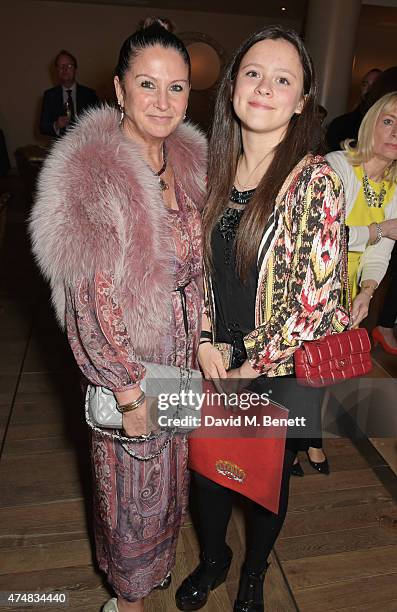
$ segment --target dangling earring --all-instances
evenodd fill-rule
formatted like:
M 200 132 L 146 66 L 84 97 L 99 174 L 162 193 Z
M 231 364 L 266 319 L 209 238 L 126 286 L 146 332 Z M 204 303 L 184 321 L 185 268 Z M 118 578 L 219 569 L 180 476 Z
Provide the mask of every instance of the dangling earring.
M 120 111 L 120 116 L 119 125 L 120 127 L 122 123 L 124 118 L 124 107 L 120 104 L 122 103 L 118 102 L 119 109 Z

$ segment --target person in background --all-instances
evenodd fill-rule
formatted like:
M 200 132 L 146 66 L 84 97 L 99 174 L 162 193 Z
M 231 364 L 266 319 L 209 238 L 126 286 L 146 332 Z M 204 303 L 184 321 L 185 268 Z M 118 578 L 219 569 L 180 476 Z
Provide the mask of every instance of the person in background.
M 349 281 L 353 303 L 352 312 L 353 323 L 358 326 L 367 315 L 371 298 L 386 273 L 397 235 L 397 91 L 385 95 L 372 106 L 366 114 L 361 124 L 356 145 L 351 140 L 345 143 L 344 150 L 327 154 L 326 158 L 343 181 L 346 200 L 346 224 L 349 229 L 348 254 L 348 267 Z
M 277 26 L 270 26 L 253 35 L 243 43 L 226 69 L 218 90 L 209 149 L 208 196 L 203 218 L 203 239 L 208 303 L 203 317 L 198 359 L 206 379 L 250 380 L 249 389 L 272 394 L 272 399 L 289 408 L 291 417 L 307 407 L 309 416 L 319 413 L 318 390 L 299 386 L 294 375 L 294 352 L 306 340 L 314 340 L 346 325 L 347 318 L 340 308 L 342 211 L 344 198 L 341 181 L 323 157 L 314 155 L 321 139 L 316 107 L 316 82 L 311 58 L 297 33 Z M 205 606 L 210 592 L 225 580 L 231 563 L 232 553 L 225 540 L 234 501 L 238 494 L 192 470 L 192 482 L 201 551 L 200 563 L 176 591 L 176 603 L 179 610 L 197 610 Z M 246 555 L 234 608 L 234 612 L 264 612 L 263 584 L 268 565 L 267 560 L 284 522 L 287 510 L 291 467 L 301 441 L 289 430 L 286 443 L 278 513 L 273 512 L 246 498 Z M 233 349 L 231 369 L 226 372 L 221 353 L 212 342 L 229 343 Z
M 42 107 L 39 127 L 41 134 L 56 137 L 64 134 L 67 127 L 85 110 L 98 104 L 98 98 L 95 91 L 76 82 L 77 60 L 69 51 L 61 50 L 57 55 L 55 59 L 55 67 L 57 72 L 59 83 L 58 85 L 45 91 L 43 97 Z
M 357 326 L 368 314 L 369 304 L 375 290 L 380 283 L 387 270 L 391 250 L 397 235 L 397 200 L 396 186 L 397 170 L 396 166 L 397 152 L 397 92 L 383 98 L 365 116 L 360 128 L 356 147 L 352 147 L 353 141 L 346 142 L 346 150 L 327 154 L 326 158 L 342 179 L 345 190 L 347 210 L 346 224 L 349 228 L 348 260 L 349 280 L 353 303 L 353 320 Z M 379 342 L 386 351 L 392 354 L 397 355 L 397 344 L 393 331 L 397 313 L 396 250 L 394 246 L 394 255 L 391 272 L 392 280 L 378 324 L 372 333 L 375 344 Z M 320 473 L 329 474 L 330 466 L 323 450 L 322 437 L 310 439 L 307 454 L 310 465 Z M 305 476 L 297 457 L 291 470 L 294 476 Z
M 370 107 L 382 97 L 387 94 L 397 90 L 397 66 L 392 66 L 381 73 L 375 81 L 373 85 L 370 89 L 365 99 L 364 110 L 364 114 L 368 111 Z
M 91 430 L 91 452 L 94 504 L 93 520 L 98 564 L 117 595 L 105 604 L 104 612 L 143 612 L 145 598 L 156 588 L 165 588 L 170 582 L 170 573 L 174 565 L 179 532 L 188 500 L 187 435 L 160 430 L 143 440 L 148 432 L 146 399 L 140 385 L 145 376 L 144 361 L 189 368 L 196 364 L 202 309 L 201 209 L 204 202 L 206 169 L 206 141 L 200 131 L 184 122 L 190 89 L 190 58 L 183 42 L 156 22 L 128 37 L 121 48 L 114 80 L 119 109 L 105 106 L 86 113 L 66 137 L 56 142 L 47 158 L 38 186 L 38 194 L 31 221 L 34 254 L 53 290 L 53 300 L 59 322 L 65 328 L 75 359 L 87 382 L 113 391 L 122 416 L 123 428 L 131 443 Z
M 394 328 L 397 322 L 397 243 L 395 243 L 392 254 L 389 266 L 390 276 L 390 280 L 389 287 L 385 295 L 383 305 L 379 315 L 376 327 L 371 331 L 375 347 L 379 343 L 385 352 L 392 355 L 397 356 L 397 340 L 394 332 Z
M 360 102 L 356 108 L 352 111 L 337 117 L 329 124 L 326 134 L 326 140 L 329 151 L 337 151 L 341 149 L 342 142 L 347 139 L 356 139 L 361 122 L 367 108 L 366 101 L 369 95 L 371 89 L 381 73 L 378 68 L 373 68 L 364 75 L 360 87 Z
M 379 343 L 386 352 L 395 356 L 397 355 L 397 342 L 394 333 L 394 327 L 397 321 L 397 243 L 395 243 L 389 265 L 390 281 L 389 287 L 384 298 L 383 305 L 379 315 L 376 327 L 372 331 L 372 335 L 375 345 Z M 367 100 L 369 107 L 386 94 L 397 90 L 397 66 L 393 66 L 384 71 L 379 77 L 371 90 Z

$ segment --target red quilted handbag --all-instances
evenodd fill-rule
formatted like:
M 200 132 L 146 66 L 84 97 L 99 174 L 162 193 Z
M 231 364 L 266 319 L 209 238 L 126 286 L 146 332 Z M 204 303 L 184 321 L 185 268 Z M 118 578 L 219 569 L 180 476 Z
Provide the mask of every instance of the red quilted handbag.
M 335 384 L 351 378 L 362 376 L 370 372 L 372 368 L 372 363 L 370 354 L 371 344 L 367 330 L 363 328 L 355 328 L 326 336 L 318 340 L 303 343 L 301 347 L 295 351 L 294 356 L 295 372 L 298 383 L 304 386 L 317 387 L 323 387 Z M 344 230 L 342 238 L 342 292 L 346 291 L 349 314 L 352 306 L 350 288 L 348 278 L 348 261 L 347 254 L 346 233 Z
M 306 342 L 294 353 L 296 377 L 300 385 L 315 387 L 322 387 L 335 384 L 348 379 L 361 376 L 371 371 L 372 363 L 370 354 L 371 344 L 367 330 L 363 328 L 358 328 L 327 336 L 317 341 Z

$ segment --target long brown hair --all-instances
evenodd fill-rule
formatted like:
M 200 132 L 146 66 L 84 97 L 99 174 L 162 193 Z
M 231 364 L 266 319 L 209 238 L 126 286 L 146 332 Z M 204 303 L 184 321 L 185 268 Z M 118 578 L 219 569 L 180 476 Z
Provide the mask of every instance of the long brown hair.
M 250 48 L 258 42 L 268 39 L 284 39 L 296 48 L 301 61 L 304 77 L 303 83 L 304 105 L 301 113 L 292 116 L 283 140 L 277 145 L 271 164 L 258 185 L 241 221 L 235 242 L 237 271 L 242 281 L 246 278 L 249 270 L 255 262 L 265 226 L 272 211 L 276 197 L 285 179 L 296 164 L 309 152 L 316 152 L 321 142 L 321 130 L 316 111 L 316 94 L 317 90 L 312 61 L 302 41 L 294 31 L 285 29 L 279 26 L 270 26 L 254 34 L 244 42 L 228 65 L 218 89 L 211 132 L 209 150 L 208 191 L 207 202 L 203 217 L 204 239 L 204 256 L 207 266 L 211 267 L 212 259 L 211 239 L 213 231 L 228 203 L 231 189 L 233 185 L 238 159 L 242 152 L 242 144 L 240 123 L 234 112 L 230 96 L 231 85 L 236 77 L 242 60 Z

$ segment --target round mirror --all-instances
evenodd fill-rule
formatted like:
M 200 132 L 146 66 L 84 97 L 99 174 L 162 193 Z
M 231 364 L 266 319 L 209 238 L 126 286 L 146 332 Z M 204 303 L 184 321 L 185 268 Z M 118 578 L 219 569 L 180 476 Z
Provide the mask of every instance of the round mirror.
M 193 89 L 198 90 L 203 90 L 211 88 L 215 84 L 219 77 L 221 68 L 221 62 L 219 57 L 214 48 L 206 43 L 196 42 L 187 46 L 187 49 L 190 56 L 192 68 L 191 83 Z
M 191 81 L 192 89 L 198 91 L 208 90 L 216 84 L 220 76 L 224 61 L 225 53 L 221 46 L 214 40 L 205 34 L 194 32 L 187 32 L 179 35 L 186 45 L 191 61 L 192 70 Z

